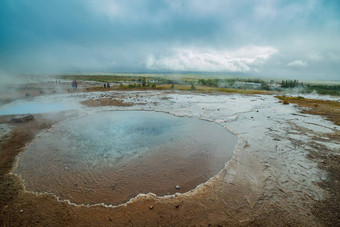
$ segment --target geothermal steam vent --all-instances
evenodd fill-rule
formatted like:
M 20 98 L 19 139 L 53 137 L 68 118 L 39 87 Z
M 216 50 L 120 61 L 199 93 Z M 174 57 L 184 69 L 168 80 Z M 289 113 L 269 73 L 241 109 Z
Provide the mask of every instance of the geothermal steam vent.
M 197 119 L 177 117 L 163 113 L 140 111 L 112 111 L 92 114 L 88 116 L 69 120 L 56 125 L 52 130 L 40 134 L 28 147 L 18 160 L 18 165 L 14 172 L 22 175 L 27 190 L 39 192 L 52 192 L 62 199 L 66 199 L 79 204 L 90 204 L 101 203 L 118 205 L 125 202 L 139 194 L 151 192 L 161 196 L 181 192 L 186 192 L 209 179 L 220 171 L 231 157 L 233 149 L 237 141 L 236 137 L 217 124 Z

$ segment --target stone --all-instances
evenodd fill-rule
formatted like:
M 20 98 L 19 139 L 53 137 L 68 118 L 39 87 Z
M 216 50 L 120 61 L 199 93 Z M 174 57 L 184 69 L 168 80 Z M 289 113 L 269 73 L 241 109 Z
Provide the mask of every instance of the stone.
M 149 208 L 151 210 L 155 207 L 152 205 L 150 205 Z
M 21 123 L 29 121 L 34 119 L 33 115 L 26 115 L 22 117 L 13 117 L 11 120 L 12 122 L 17 123 Z
M 178 190 L 181 188 L 179 187 L 181 186 L 177 185 L 174 187 Z

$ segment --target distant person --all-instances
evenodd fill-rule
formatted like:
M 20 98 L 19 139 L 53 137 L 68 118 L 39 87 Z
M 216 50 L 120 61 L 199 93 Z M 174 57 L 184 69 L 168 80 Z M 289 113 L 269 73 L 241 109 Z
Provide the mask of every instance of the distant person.
M 73 91 L 77 90 L 77 86 L 78 84 L 76 80 L 75 79 L 72 83 L 72 85 Z
M 104 86 L 104 90 L 106 88 L 106 84 L 105 82 L 103 88 Z
M 72 84 L 73 92 L 76 88 L 75 87 L 75 81 L 73 81 Z
M 108 82 L 107 84 L 107 88 L 110 88 L 110 84 Z

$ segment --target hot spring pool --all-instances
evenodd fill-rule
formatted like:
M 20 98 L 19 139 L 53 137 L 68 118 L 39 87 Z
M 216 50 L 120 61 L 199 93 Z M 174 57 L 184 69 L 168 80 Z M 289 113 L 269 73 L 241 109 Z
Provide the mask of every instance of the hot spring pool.
M 18 160 L 18 165 L 13 172 L 21 175 L 25 183 L 26 190 L 40 192 L 52 192 L 62 199 L 66 199 L 79 204 L 90 204 L 101 203 L 117 205 L 127 201 L 140 193 L 152 192 L 159 196 L 189 191 L 218 173 L 231 158 L 237 138 L 222 127 L 214 123 L 192 118 L 176 117 L 172 115 L 163 113 L 143 111 L 110 111 L 91 114 L 87 116 L 68 120 L 58 124 L 50 130 L 37 136 Z M 180 189 L 176 189 L 176 185 L 180 185 Z

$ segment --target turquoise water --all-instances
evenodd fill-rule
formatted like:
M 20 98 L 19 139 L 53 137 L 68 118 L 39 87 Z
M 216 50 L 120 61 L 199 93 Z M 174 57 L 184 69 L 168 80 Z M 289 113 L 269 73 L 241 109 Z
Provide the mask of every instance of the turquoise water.
M 46 134 L 40 143 L 65 151 L 62 155 L 68 160 L 76 160 L 84 164 L 91 165 L 106 165 L 102 162 L 109 163 L 115 163 L 123 158 L 130 159 L 137 155 L 156 149 L 179 140 L 184 136 L 188 136 L 190 130 L 188 121 L 189 119 L 175 117 L 171 115 L 153 112 L 133 111 L 116 111 L 97 114 L 82 118 L 74 119 L 63 124 L 59 125 L 54 128 L 53 133 Z
M 13 104 L 5 105 L 7 106 L 0 107 L 0 115 L 4 115 L 23 114 L 27 114 L 44 113 L 62 111 L 67 110 L 72 108 L 72 106 L 64 103 L 60 103 L 54 102 L 50 103 L 44 102 L 35 102 L 31 101 L 33 102 L 25 102 Z
M 22 175 L 27 189 L 40 192 L 52 192 L 64 199 L 68 199 L 77 203 L 94 203 L 119 204 L 126 201 L 140 193 L 154 192 L 158 195 L 164 195 L 189 191 L 218 173 L 232 156 L 233 149 L 237 141 L 236 137 L 217 124 L 193 118 L 183 118 L 163 113 L 140 111 L 109 111 L 91 114 L 85 117 L 76 118 L 62 122 L 49 131 L 42 134 L 33 141 L 19 159 L 17 168 L 14 172 Z M 175 185 L 180 185 L 180 190 L 176 189 Z

